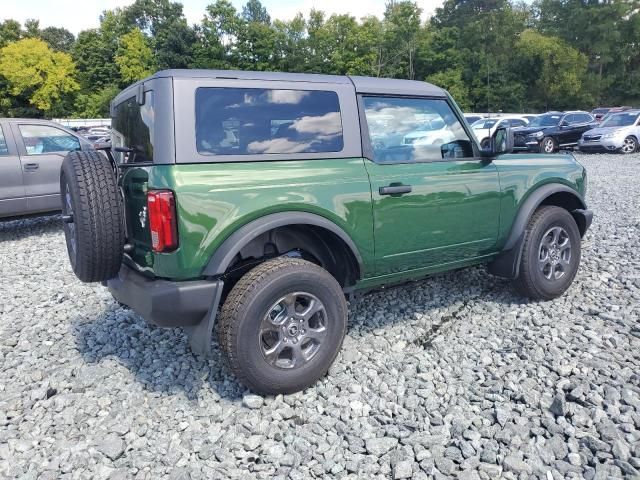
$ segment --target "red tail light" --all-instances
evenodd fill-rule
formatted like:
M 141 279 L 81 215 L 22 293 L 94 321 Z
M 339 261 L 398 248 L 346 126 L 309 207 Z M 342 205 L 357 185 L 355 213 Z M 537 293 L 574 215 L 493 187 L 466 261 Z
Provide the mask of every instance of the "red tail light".
M 174 195 L 172 191 L 164 190 L 148 191 L 147 198 L 149 224 L 153 251 L 159 253 L 172 251 L 176 249 L 178 245 L 178 238 L 176 212 Z

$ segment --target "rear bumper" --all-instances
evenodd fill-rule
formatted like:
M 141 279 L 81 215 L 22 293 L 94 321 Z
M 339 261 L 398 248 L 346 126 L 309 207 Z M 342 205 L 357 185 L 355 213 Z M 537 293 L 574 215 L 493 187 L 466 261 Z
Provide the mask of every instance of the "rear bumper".
M 219 299 L 223 286 L 223 281 L 208 281 L 204 280 L 177 282 L 147 278 L 129 267 L 123 264 L 117 276 L 107 281 L 107 286 L 115 299 L 131 308 L 148 322 L 163 327 L 184 327 L 195 326 L 201 322 L 213 304 Z

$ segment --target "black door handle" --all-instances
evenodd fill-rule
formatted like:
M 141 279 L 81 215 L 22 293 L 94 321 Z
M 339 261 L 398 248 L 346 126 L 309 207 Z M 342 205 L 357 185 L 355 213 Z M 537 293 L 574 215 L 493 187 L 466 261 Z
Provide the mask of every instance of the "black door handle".
M 37 163 L 26 163 L 24 166 L 24 170 L 27 171 L 34 171 L 38 169 L 39 168 L 39 164 Z
M 379 187 L 379 195 L 399 195 L 412 192 L 412 186 L 408 185 L 388 185 L 390 186 Z

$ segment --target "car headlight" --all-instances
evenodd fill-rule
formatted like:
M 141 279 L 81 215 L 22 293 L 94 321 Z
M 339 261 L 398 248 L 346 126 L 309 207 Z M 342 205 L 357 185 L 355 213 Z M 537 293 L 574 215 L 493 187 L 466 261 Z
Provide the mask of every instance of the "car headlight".
M 618 130 L 618 131 L 609 132 L 602 135 L 602 138 L 613 138 L 620 135 L 623 132 Z
M 538 139 L 542 138 L 544 136 L 544 132 L 543 131 L 540 131 L 533 133 L 532 136 Z

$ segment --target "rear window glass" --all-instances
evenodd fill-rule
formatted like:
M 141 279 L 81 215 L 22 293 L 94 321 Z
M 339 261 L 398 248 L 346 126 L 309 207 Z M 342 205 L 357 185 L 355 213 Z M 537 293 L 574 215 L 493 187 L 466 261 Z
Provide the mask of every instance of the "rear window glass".
M 327 91 L 233 88 L 207 88 L 196 89 L 196 142 L 198 153 L 208 155 L 292 154 L 299 153 L 338 152 L 343 149 L 343 135 L 338 96 L 335 92 Z
M 144 105 L 139 105 L 134 96 L 115 106 L 112 122 L 112 150 L 117 161 L 121 163 L 153 162 L 154 128 L 154 98 L 153 91 L 147 91 L 144 96 Z M 122 149 L 118 152 L 116 148 Z

